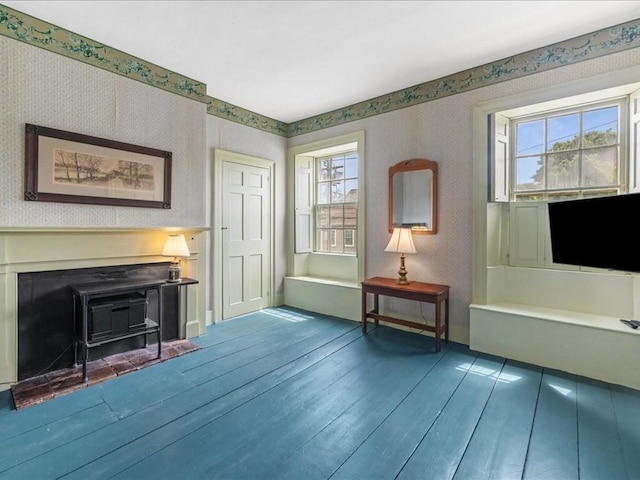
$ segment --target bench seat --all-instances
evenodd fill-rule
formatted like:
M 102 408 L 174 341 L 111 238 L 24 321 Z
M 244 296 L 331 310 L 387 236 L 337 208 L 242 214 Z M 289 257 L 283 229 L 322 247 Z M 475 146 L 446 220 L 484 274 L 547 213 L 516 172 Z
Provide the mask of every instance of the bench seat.
M 640 329 L 632 329 L 620 322 L 620 318 L 574 311 L 555 309 L 516 303 L 495 303 L 486 305 L 470 304 L 470 348 L 477 351 L 505 357 L 633 388 L 640 389 Z

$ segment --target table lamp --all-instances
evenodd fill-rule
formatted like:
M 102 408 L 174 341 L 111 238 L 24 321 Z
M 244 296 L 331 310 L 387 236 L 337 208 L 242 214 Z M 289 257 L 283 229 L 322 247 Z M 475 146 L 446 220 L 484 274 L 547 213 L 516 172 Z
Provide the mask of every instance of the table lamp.
M 172 234 L 167 237 L 162 254 L 164 256 L 174 257 L 169 266 L 169 277 L 168 282 L 177 283 L 181 281 L 181 269 L 179 257 L 189 257 L 190 254 L 184 235 L 178 234 Z
M 413 242 L 411 228 L 394 227 L 392 236 L 385 250 L 387 252 L 393 252 L 400 253 L 400 268 L 398 272 L 399 276 L 396 282 L 400 285 L 406 285 L 410 283 L 407 279 L 407 272 L 405 268 L 405 254 L 409 253 L 412 254 L 417 252 Z

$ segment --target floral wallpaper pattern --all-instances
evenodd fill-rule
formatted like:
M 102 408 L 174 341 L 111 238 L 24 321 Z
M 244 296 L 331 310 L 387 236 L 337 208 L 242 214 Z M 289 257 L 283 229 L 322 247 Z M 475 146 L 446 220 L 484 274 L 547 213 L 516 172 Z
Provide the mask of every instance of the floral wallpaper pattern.
M 4 6 L 0 4 L 0 34 L 110 71 L 142 82 L 207 104 L 208 114 L 281 136 L 291 137 L 385 113 L 504 81 L 513 79 L 609 54 L 640 47 L 640 19 L 477 67 L 316 116 L 287 124 L 206 95 L 206 85 L 93 41 Z

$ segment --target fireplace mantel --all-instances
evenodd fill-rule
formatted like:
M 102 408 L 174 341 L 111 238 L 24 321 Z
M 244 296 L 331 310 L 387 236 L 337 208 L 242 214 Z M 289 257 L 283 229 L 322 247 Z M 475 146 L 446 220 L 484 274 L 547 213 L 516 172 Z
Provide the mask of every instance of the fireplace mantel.
M 188 242 L 191 256 L 182 260 L 183 273 L 191 277 L 204 280 L 206 275 L 205 249 L 207 228 L 117 228 L 113 229 L 72 227 L 62 228 L 15 227 L 0 227 L 0 300 L 0 344 L 0 390 L 7 389 L 17 381 L 18 335 L 18 273 L 64 270 L 82 268 L 167 262 L 167 258 L 160 255 L 167 233 L 183 233 Z M 189 297 L 189 317 L 186 321 L 186 337 L 192 338 L 205 332 L 206 304 L 205 281 L 201 281 Z

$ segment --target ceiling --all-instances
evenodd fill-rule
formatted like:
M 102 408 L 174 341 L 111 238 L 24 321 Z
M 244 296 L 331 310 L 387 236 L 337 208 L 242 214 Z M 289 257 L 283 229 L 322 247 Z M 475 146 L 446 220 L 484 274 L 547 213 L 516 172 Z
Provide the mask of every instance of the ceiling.
M 544 46 L 640 18 L 640 1 L 632 1 L 274 1 L 10 1 L 0 1 L 5 5 L 206 84 L 208 95 L 280 121 L 290 123 Z

